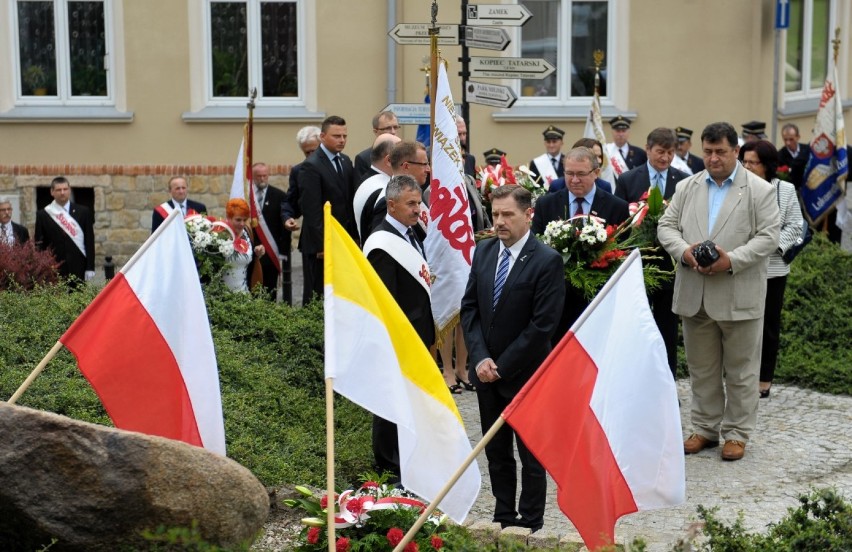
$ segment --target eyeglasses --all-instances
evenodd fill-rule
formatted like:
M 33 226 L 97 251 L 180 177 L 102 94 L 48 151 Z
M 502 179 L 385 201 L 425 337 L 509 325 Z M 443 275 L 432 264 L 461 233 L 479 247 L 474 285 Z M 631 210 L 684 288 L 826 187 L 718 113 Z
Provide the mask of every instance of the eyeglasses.
M 753 166 L 762 165 L 762 162 L 758 160 L 743 160 L 742 163 L 745 166 Z
M 563 176 L 567 179 L 573 179 L 574 177 L 581 178 L 585 178 L 592 174 L 594 171 L 579 172 L 565 171 Z
M 383 132 L 396 131 L 400 130 L 400 125 L 390 125 L 388 126 L 375 129 Z
M 428 161 L 426 162 L 410 161 L 406 161 L 406 163 L 411 164 L 422 166 L 430 166 L 430 164 Z

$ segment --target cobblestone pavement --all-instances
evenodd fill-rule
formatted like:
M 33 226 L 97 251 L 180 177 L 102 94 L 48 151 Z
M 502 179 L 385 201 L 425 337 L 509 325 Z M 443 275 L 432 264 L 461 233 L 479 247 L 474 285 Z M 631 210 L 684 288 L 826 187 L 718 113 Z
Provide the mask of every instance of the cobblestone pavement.
M 813 488 L 835 487 L 847 497 L 852 498 L 852 397 L 839 397 L 777 384 L 772 387 L 771 398 L 760 400 L 757 430 L 748 444 L 744 459 L 734 462 L 723 462 L 720 457 L 721 447 L 686 456 L 687 503 L 677 507 L 637 513 L 621 518 L 616 527 L 616 542 L 623 543 L 640 536 L 648 543 L 650 552 L 668 550 L 679 539 L 685 537 L 689 526 L 697 519 L 696 506 L 718 507 L 720 519 L 732 522 L 742 511 L 746 529 L 752 532 L 764 531 L 768 524 L 779 521 L 790 507 L 797 507 L 797 497 Z M 555 484 L 548 477 L 548 500 L 542 534 L 576 536 L 576 531 L 557 506 Z M 484 451 L 477 459 L 482 473 L 482 489 L 468 521 L 491 521 L 493 502 Z M 482 437 L 475 392 L 463 392 L 456 400 L 472 443 L 477 443 Z M 681 417 L 685 435 L 690 432 L 690 394 L 688 380 L 679 380 L 678 393 L 681 403 Z

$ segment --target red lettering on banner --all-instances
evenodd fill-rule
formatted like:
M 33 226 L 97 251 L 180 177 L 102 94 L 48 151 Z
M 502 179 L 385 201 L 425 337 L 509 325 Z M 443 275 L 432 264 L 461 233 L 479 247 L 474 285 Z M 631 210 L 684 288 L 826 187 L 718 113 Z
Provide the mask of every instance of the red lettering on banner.
M 468 223 L 469 201 L 464 190 L 460 187 L 455 188 L 452 193 L 448 189 L 440 187 L 439 179 L 433 179 L 431 183 L 431 209 L 432 219 L 436 221 L 438 229 L 447 240 L 452 248 L 462 252 L 467 263 L 472 264 L 472 252 L 475 244 L 471 227 Z
M 425 264 L 423 264 L 419 273 L 421 277 L 430 289 L 432 283 L 431 276 Z
M 76 227 L 71 223 L 67 220 L 64 214 L 58 214 L 57 218 L 68 233 L 71 237 L 76 237 L 77 233 Z

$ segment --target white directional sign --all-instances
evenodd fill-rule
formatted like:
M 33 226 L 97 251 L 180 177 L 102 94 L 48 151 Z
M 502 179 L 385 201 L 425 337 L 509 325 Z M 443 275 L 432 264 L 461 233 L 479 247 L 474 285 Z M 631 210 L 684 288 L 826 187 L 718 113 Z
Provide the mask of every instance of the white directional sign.
M 430 124 L 430 104 L 420 103 L 397 103 L 388 105 L 381 111 L 392 111 L 397 117 L 399 124 L 404 125 L 413 125 Z
M 479 4 L 479 5 L 467 5 L 467 21 L 468 25 L 480 26 L 484 25 L 523 26 L 532 16 L 531 12 L 524 6 L 520 4 Z
M 470 102 L 485 105 L 496 107 L 507 108 L 511 107 L 518 98 L 512 89 L 506 86 L 488 84 L 472 81 L 468 81 L 466 85 L 466 100 Z
M 504 50 L 510 42 L 509 34 L 502 28 L 480 27 L 473 27 L 469 26 L 464 28 L 464 43 L 466 47 L 479 48 L 500 51 Z
M 397 44 L 406 45 L 430 45 L 429 29 L 431 25 L 427 23 L 399 23 L 388 34 Z M 447 25 L 439 25 L 438 45 L 459 45 L 459 25 Z
M 544 59 L 538 58 L 487 57 L 470 57 L 470 76 L 482 78 L 507 78 L 542 79 L 555 72 L 555 67 Z

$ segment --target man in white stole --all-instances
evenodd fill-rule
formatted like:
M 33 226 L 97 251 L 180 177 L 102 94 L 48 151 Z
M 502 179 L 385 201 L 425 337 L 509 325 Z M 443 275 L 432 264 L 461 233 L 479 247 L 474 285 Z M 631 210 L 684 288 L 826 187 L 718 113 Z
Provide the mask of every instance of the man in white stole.
M 386 189 L 387 214 L 385 219 L 371 234 L 364 245 L 363 252 L 428 349 L 435 341 L 435 330 L 431 307 L 431 278 L 422 243 L 416 236 L 413 227 L 419 223 L 421 207 L 421 191 L 417 181 L 409 175 L 398 175 L 391 178 Z M 400 474 L 398 438 L 395 424 L 374 416 L 372 441 L 376 464 L 379 471 L 389 471 L 399 478 Z
M 94 276 L 94 245 L 93 218 L 90 210 L 84 206 L 70 202 L 71 191 L 70 184 L 65 177 L 56 177 L 51 183 L 51 195 L 55 200 L 43 209 L 37 212 L 35 230 L 35 244 L 41 249 L 45 250 L 49 249 L 60 263 L 59 272 L 62 277 L 72 278 L 72 285 L 89 280 Z

